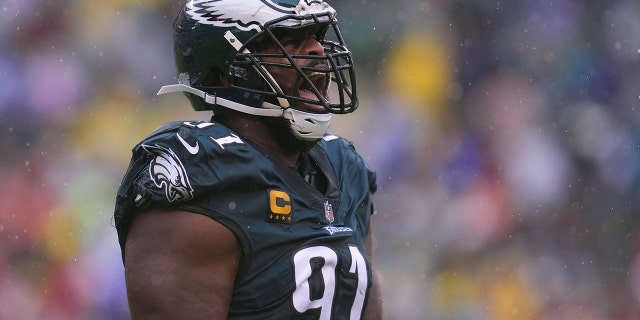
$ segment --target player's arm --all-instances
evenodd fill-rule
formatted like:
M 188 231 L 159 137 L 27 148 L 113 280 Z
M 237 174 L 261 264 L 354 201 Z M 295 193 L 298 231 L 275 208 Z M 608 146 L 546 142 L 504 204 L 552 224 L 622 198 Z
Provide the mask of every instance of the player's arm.
M 152 209 L 135 214 L 128 233 L 125 252 L 125 275 L 132 320 L 145 319 L 227 319 L 230 300 L 241 254 L 241 250 L 233 233 L 227 228 L 209 217 L 184 211 L 167 211 L 160 209 Z
M 370 225 L 365 241 L 365 244 L 369 261 L 372 261 L 372 277 L 373 283 L 369 293 L 370 295 L 365 310 L 363 320 L 380 320 L 384 318 L 383 313 L 383 302 L 381 289 L 379 276 L 375 267 L 373 263 L 373 257 L 372 253 L 373 249 L 373 240 L 372 229 Z

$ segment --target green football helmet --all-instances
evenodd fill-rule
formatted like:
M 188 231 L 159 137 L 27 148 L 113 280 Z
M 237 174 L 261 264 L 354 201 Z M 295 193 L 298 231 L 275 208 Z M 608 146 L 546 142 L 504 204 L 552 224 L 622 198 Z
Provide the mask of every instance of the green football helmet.
M 163 87 L 158 94 L 173 92 L 185 92 L 195 110 L 215 110 L 219 106 L 258 116 L 283 117 L 289 120 L 295 135 L 304 140 L 319 139 L 326 131 L 332 114 L 343 114 L 353 112 L 358 106 L 354 67 L 351 53 L 347 48 L 337 25 L 336 12 L 327 2 L 312 0 L 190 0 L 183 6 L 174 23 L 174 53 L 178 76 L 178 84 Z M 324 54 L 294 55 L 289 53 L 279 38 L 284 34 L 294 34 L 299 32 L 311 35 L 324 47 Z M 283 92 L 267 68 L 288 68 L 296 71 L 301 82 L 299 91 L 311 92 L 311 94 L 297 95 Z M 328 112 L 319 114 L 301 111 L 291 107 L 297 102 L 320 105 Z M 274 44 L 280 52 L 261 53 L 258 49 L 264 43 Z M 318 62 L 300 66 L 295 62 L 303 60 Z M 285 63 L 266 62 L 275 58 L 284 58 Z

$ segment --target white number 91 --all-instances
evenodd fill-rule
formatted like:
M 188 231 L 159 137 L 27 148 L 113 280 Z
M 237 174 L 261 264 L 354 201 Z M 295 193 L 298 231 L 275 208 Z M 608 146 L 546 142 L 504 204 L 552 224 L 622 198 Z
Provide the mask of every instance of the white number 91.
M 336 283 L 335 280 L 336 269 L 338 262 L 338 254 L 332 249 L 325 246 L 314 246 L 302 249 L 294 254 L 293 258 L 296 289 L 293 294 L 293 306 L 298 312 L 303 313 L 312 309 L 320 309 L 320 315 L 319 320 L 331 320 Z M 355 320 L 360 319 L 364 305 L 364 301 L 368 282 L 366 263 L 364 257 L 357 246 L 349 246 L 352 261 L 349 272 L 355 274 L 358 280 L 358 288 L 351 308 L 350 319 Z M 321 297 L 312 300 L 311 293 L 312 291 L 310 279 L 314 271 L 312 267 L 312 259 L 321 258 L 325 261 L 320 270 L 322 280 L 324 283 L 324 290 Z

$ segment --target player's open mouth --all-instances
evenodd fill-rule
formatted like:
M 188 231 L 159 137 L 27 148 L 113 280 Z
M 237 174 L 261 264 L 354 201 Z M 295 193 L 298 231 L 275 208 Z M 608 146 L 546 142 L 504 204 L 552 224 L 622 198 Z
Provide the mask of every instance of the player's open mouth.
M 326 80 L 327 74 L 320 72 L 311 72 L 307 74 L 308 79 L 309 77 L 310 83 L 302 79 L 298 90 L 299 94 L 299 97 L 305 99 L 313 101 L 319 101 L 319 98 L 326 99 L 323 97 L 318 97 L 314 91 L 314 87 L 320 95 L 323 95 L 325 90 L 326 84 Z

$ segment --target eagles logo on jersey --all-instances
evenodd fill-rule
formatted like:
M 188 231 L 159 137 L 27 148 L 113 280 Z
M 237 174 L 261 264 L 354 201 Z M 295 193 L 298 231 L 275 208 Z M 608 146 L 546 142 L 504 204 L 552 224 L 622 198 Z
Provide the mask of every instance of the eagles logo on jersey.
M 158 145 L 152 146 L 142 144 L 142 148 L 155 158 L 149 162 L 149 176 L 158 188 L 164 189 L 168 201 L 173 202 L 178 200 L 185 201 L 193 198 L 192 191 L 186 170 L 177 155 L 170 149 L 165 148 Z
M 367 167 L 348 141 L 334 136 L 326 136 L 308 153 L 326 178 L 326 188 L 319 190 L 308 182 L 296 171 L 270 158 L 223 126 L 204 122 L 174 122 L 160 128 L 134 148 L 131 163 L 119 190 L 115 218 L 120 244 L 124 251 L 130 217 L 142 206 L 160 205 L 205 215 L 228 227 L 235 235 L 244 253 L 235 283 L 228 319 L 348 319 L 359 318 L 367 302 L 371 278 L 371 267 L 366 255 L 364 243 L 373 210 L 370 194 L 375 191 L 375 174 Z

